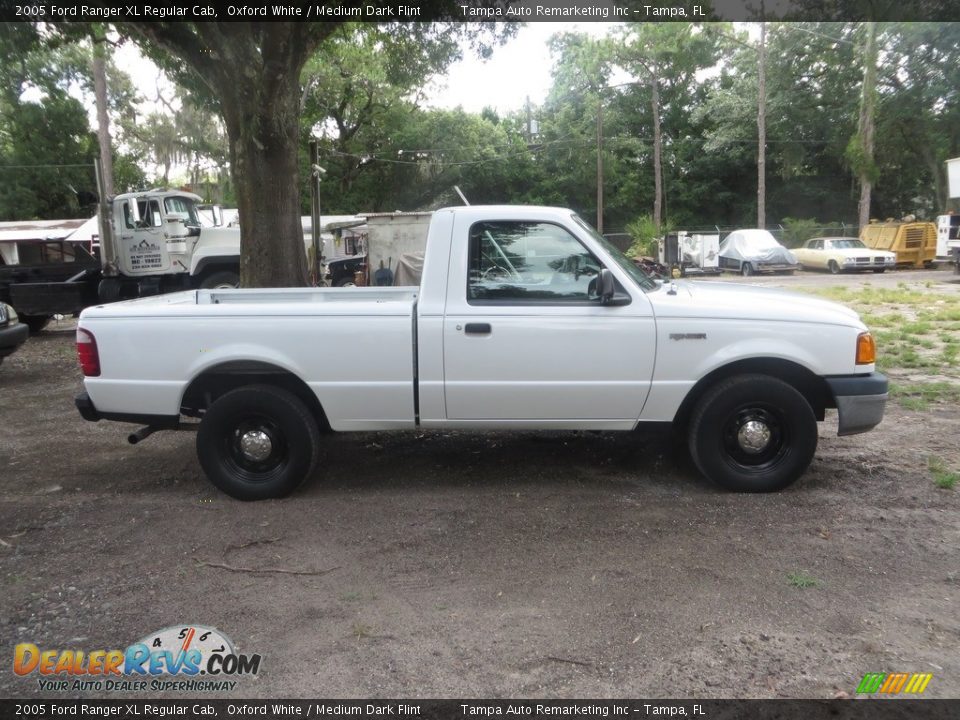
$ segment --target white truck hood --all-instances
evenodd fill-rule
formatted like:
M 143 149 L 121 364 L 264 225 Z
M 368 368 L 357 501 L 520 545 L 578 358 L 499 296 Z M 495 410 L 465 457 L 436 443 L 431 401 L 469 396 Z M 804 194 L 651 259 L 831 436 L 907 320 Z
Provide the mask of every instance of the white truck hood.
M 676 295 L 670 294 L 671 282 L 667 279 L 659 289 L 648 294 L 657 317 L 701 318 L 818 323 L 847 326 L 866 329 L 856 312 L 840 304 L 798 293 L 737 283 L 673 281 L 672 285 L 676 287 Z

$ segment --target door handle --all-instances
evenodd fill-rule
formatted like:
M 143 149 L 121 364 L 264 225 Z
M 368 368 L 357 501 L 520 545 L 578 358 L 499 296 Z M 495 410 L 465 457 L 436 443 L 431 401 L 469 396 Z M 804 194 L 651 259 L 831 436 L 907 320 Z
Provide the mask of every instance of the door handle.
M 466 334 L 490 334 L 492 330 L 490 323 L 466 323 L 464 329 Z

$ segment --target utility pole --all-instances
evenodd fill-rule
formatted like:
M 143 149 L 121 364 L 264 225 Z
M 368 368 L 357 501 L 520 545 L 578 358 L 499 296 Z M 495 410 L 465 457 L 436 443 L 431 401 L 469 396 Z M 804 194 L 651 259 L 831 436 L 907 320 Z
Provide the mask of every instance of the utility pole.
M 766 135 L 765 119 L 766 105 L 766 23 L 761 20 L 760 27 L 759 61 L 758 66 L 758 114 L 757 118 L 758 130 L 758 151 L 757 170 L 758 174 L 757 195 L 757 228 L 764 229 L 766 224 L 765 211 L 765 157 Z M 761 2 L 761 19 L 763 16 L 764 6 Z
M 113 170 L 109 124 L 104 44 L 105 38 L 94 36 L 92 44 L 93 48 L 92 69 L 94 80 L 95 99 L 98 128 L 97 132 L 102 169 L 101 170 L 103 187 L 107 197 L 114 195 Z
M 603 134 L 602 99 L 602 94 L 598 93 L 597 126 L 597 220 L 597 232 L 603 234 L 603 163 L 602 156 Z

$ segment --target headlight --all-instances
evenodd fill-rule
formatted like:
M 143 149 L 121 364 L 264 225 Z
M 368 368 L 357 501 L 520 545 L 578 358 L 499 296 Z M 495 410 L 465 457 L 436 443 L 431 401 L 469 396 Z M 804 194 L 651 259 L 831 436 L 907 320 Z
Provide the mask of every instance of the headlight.
M 9 312 L 12 311 L 12 307 L 8 312 L 8 306 L 0 302 L 0 324 L 7 324 L 9 317 Z

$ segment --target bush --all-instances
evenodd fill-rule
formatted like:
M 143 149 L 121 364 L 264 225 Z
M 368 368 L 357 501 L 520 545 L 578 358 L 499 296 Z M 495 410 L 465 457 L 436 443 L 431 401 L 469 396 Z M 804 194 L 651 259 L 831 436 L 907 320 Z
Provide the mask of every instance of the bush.
M 838 236 L 841 232 L 843 227 L 840 223 L 821 224 L 815 219 L 801 219 L 786 217 L 782 219 L 783 233 L 779 241 L 788 248 L 796 248 L 801 246 L 810 238 L 822 236 Z
M 629 257 L 643 256 L 658 257 L 658 241 L 669 229 L 666 225 L 662 225 L 659 232 L 650 215 L 644 215 L 627 224 L 626 229 L 633 241 L 625 253 Z

